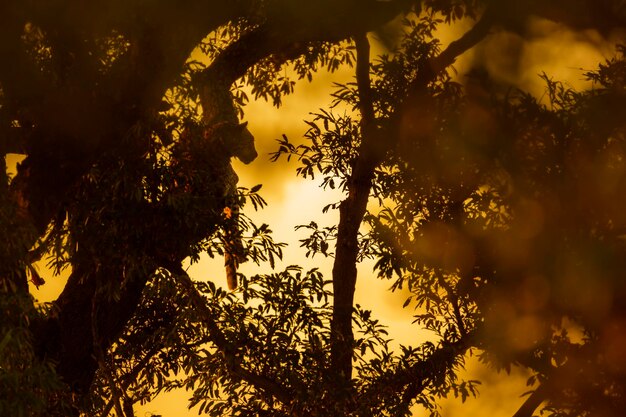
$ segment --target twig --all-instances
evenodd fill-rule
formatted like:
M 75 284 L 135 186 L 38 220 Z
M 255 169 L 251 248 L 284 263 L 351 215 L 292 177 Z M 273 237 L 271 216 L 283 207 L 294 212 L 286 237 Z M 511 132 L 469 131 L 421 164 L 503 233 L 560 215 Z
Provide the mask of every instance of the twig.
M 461 336 L 466 336 L 466 330 L 461 313 L 459 304 L 459 300 L 457 295 L 452 287 L 446 281 L 441 271 L 437 269 L 434 274 L 437 276 L 438 282 L 448 295 L 448 299 L 453 308 L 454 313 L 458 328 Z
M 120 384 L 125 391 L 135 379 L 139 373 L 147 364 L 152 357 L 159 351 L 162 346 L 158 345 L 155 345 L 139 362 L 129 373 L 123 376 L 123 380 Z M 106 417 L 114 405 L 118 402 L 115 396 L 112 396 L 107 403 L 101 415 Z

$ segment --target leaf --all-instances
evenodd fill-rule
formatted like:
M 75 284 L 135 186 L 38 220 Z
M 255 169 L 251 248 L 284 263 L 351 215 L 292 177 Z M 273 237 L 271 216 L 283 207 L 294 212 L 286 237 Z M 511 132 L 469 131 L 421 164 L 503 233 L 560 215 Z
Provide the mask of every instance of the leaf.
M 462 6 L 458 5 L 457 4 L 454 8 L 454 14 L 457 20 L 462 18 L 464 13 L 463 8 Z
M 1 342 L 0 340 L 0 353 L 2 353 L 7 344 L 10 342 L 11 338 L 12 329 L 8 329 Z

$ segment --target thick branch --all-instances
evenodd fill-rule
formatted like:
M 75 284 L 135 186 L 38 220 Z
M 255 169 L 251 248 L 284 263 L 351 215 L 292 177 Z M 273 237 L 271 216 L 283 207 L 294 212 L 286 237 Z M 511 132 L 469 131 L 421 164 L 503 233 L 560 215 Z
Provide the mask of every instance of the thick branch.
M 62 293 L 55 302 L 55 313 L 44 322 L 33 322 L 32 327 L 38 354 L 52 359 L 58 363 L 57 372 L 71 388 L 74 392 L 80 395 L 87 393 L 98 366 L 92 329 L 92 303 L 97 301 L 97 316 L 93 318 L 98 331 L 97 347 L 105 352 L 117 338 L 134 312 L 139 301 L 146 282 L 151 275 L 151 271 L 147 270 L 144 275 L 137 274 L 120 288 L 117 298 L 113 298 L 110 294 L 97 296 L 98 283 L 118 281 L 123 274 L 124 266 L 112 266 L 97 268 L 92 263 L 86 263 L 75 266 Z
M 548 390 L 547 385 L 543 383 L 531 394 L 530 394 L 526 400 L 518 410 L 512 417 L 532 417 L 533 413 L 546 398 L 548 394 Z
M 275 7 L 266 18 L 265 22 L 228 46 L 204 72 L 198 81 L 217 80 L 229 85 L 244 75 L 247 70 L 263 58 L 273 55 L 282 63 L 290 59 L 294 59 L 307 51 L 308 43 L 321 41 L 336 42 L 347 38 L 356 33 L 362 33 L 374 29 L 396 17 L 400 12 L 408 7 L 411 2 L 406 0 L 395 0 L 383 2 L 374 0 L 358 1 L 350 0 L 307 3 L 298 3 L 298 7 Z
M 151 7 L 129 16 L 117 15 L 118 11 L 106 8 L 107 13 L 99 15 L 96 10 L 79 8 L 86 14 L 83 18 L 96 20 L 93 28 L 83 26 L 80 19 L 72 19 L 72 7 L 53 19 L 46 19 L 38 7 L 30 11 L 49 33 L 69 34 L 82 40 L 68 45 L 59 42 L 52 54 L 67 56 L 90 56 L 71 49 L 95 44 L 103 34 L 109 37 L 112 30 L 121 30 L 129 44 L 128 50 L 114 61 L 110 69 L 90 66 L 79 60 L 64 63 L 43 87 L 39 86 L 41 71 L 24 72 L 30 68 L 28 59 L 16 60 L 24 54 L 24 45 L 19 42 L 23 26 L 18 26 L 11 33 L 17 42 L 0 42 L 0 54 L 16 65 L 6 65 L 0 73 L 0 80 L 10 109 L 16 108 L 34 128 L 35 140 L 30 142 L 23 170 L 18 176 L 20 197 L 27 201 L 30 216 L 42 233 L 62 204 L 70 189 L 102 154 L 102 150 L 118 149 L 121 154 L 132 159 L 146 150 L 141 138 L 129 133 L 138 126 L 146 126 L 153 117 L 167 88 L 182 70 L 185 61 L 192 50 L 208 32 L 238 16 L 246 2 L 206 2 L 192 1 L 183 5 L 158 2 Z M 12 48 L 2 49 L 4 45 L 17 45 Z M 84 39 L 91 41 L 85 45 Z
M 356 268 L 356 261 L 358 253 L 358 231 L 365 213 L 375 169 L 383 160 L 387 152 L 394 148 L 399 136 L 397 133 L 383 136 L 376 126 L 372 102 L 369 77 L 369 44 L 364 35 L 357 38 L 357 82 L 360 101 L 362 141 L 348 184 L 349 195 L 341 204 L 335 262 L 333 267 L 334 305 L 332 327 L 332 359 L 333 367 L 346 385 L 351 377 L 351 346 L 352 341 L 351 316 L 357 275 Z M 473 46 L 486 36 L 491 23 L 491 15 L 484 15 L 476 25 L 458 40 L 452 43 L 437 57 L 432 60 L 429 68 L 420 72 L 410 87 L 408 97 L 399 107 L 394 115 L 394 129 L 399 129 L 403 115 L 412 110 L 415 100 L 427 94 L 426 87 L 435 77 L 455 60 L 457 56 Z
M 9 153 L 20 154 L 25 154 L 32 134 L 32 129 L 30 128 L 9 127 L 4 129 L 0 132 L 0 155 L 3 156 Z
M 334 298 L 331 328 L 331 359 L 337 382 L 342 386 L 349 387 L 352 374 L 352 351 L 353 337 L 351 321 L 357 273 L 356 265 L 358 254 L 358 230 L 365 213 L 375 167 L 378 162 L 373 146 L 377 140 L 375 136 L 375 121 L 369 75 L 369 43 L 364 33 L 355 37 L 357 54 L 356 73 L 360 101 L 362 142 L 358 153 L 359 157 L 354 166 L 348 185 L 349 193 L 348 198 L 341 203 L 335 261 L 333 267 L 333 288 Z

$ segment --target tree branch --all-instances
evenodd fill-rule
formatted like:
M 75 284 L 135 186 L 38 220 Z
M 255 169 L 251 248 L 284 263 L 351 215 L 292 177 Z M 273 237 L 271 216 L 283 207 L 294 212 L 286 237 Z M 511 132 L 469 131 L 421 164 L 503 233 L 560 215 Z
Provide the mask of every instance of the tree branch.
M 359 108 L 361 115 L 361 125 L 363 129 L 371 129 L 375 124 L 375 115 L 373 101 L 372 90 L 370 80 L 370 46 L 365 32 L 354 37 L 357 54 L 356 59 L 356 74 L 357 86 L 359 93 Z
M 518 410 L 512 417 L 532 417 L 533 413 L 539 406 L 547 397 L 549 390 L 546 383 L 542 383 L 535 391 L 531 393 L 526 400 Z
M 408 409 L 410 402 L 449 371 L 458 357 L 463 355 L 475 344 L 476 330 L 468 333 L 458 341 L 453 343 L 444 343 L 428 357 L 386 375 L 370 386 L 367 390 L 360 394 L 364 401 L 371 401 L 371 397 L 378 396 L 376 403 L 381 405 L 388 400 L 382 395 L 389 394 L 395 396 L 402 392 L 402 401 Z
M 358 230 L 365 214 L 375 169 L 384 159 L 387 152 L 393 149 L 399 138 L 398 131 L 386 136 L 377 128 L 372 103 L 369 75 L 369 45 L 363 34 L 356 38 L 357 44 L 357 83 L 359 95 L 359 108 L 361 112 L 361 144 L 348 183 L 348 197 L 339 205 L 340 217 L 333 274 L 334 303 L 331 330 L 331 354 L 333 366 L 343 383 L 347 385 L 351 375 L 352 337 L 351 318 L 355 286 L 357 277 L 356 264 L 358 252 Z M 485 37 L 492 23 L 491 13 L 485 13 L 477 24 L 458 40 L 453 42 L 438 56 L 432 59 L 429 67 L 419 73 L 409 88 L 409 94 L 393 115 L 392 129 L 399 129 L 403 115 L 411 110 L 416 100 L 427 94 L 426 87 L 440 72 L 453 63 L 457 56 L 473 46 Z
M 448 300 L 452 306 L 455 319 L 457 323 L 457 327 L 461 336 L 463 336 L 466 334 L 466 330 L 461 311 L 459 302 L 459 298 L 456 292 L 448 282 L 446 282 L 445 278 L 442 272 L 437 268 L 434 272 L 437 278 L 439 284 L 446 292 Z
M 257 389 L 266 393 L 272 396 L 285 405 L 290 405 L 294 397 L 287 388 L 281 385 L 277 382 L 264 376 L 256 374 L 244 368 L 236 355 L 236 347 L 229 343 L 226 337 L 213 317 L 213 314 L 207 306 L 202 296 L 198 291 L 186 271 L 178 264 L 167 261 L 161 261 L 165 268 L 176 277 L 188 296 L 192 304 L 200 316 L 202 321 L 208 329 L 211 340 L 220 351 L 224 354 L 229 370 L 232 375 L 241 379 L 247 382 Z
M 474 331 L 468 333 L 458 341 L 453 343 L 443 343 L 441 347 L 425 360 L 417 362 L 404 371 L 396 374 L 398 381 L 405 382 L 405 388 L 403 394 L 403 401 L 407 404 L 421 393 L 426 388 L 431 384 L 436 384 L 444 377 L 446 372 L 450 370 L 458 357 L 463 355 L 473 346 L 476 332 Z
M 244 75 L 246 71 L 262 59 L 272 55 L 277 58 L 280 64 L 304 54 L 308 49 L 308 43 L 322 41 L 335 42 L 345 39 L 356 33 L 362 33 L 374 29 L 396 17 L 401 11 L 407 9 L 412 1 L 406 0 L 392 0 L 383 2 L 375 0 L 353 0 L 331 1 L 326 0 L 313 3 L 298 4 L 296 8 L 277 7 L 269 12 L 263 23 L 228 46 L 198 78 L 198 82 L 219 82 L 229 86 L 236 80 Z
M 408 88 L 409 94 L 407 98 L 404 102 L 404 106 L 401 106 L 402 111 L 406 111 L 405 107 L 413 102 L 418 97 L 424 94 L 426 88 L 429 83 L 436 79 L 437 76 L 448 67 L 453 64 L 458 57 L 473 47 L 485 38 L 489 33 L 495 22 L 494 12 L 488 7 L 475 25 L 459 38 L 451 43 L 438 55 L 429 60 L 429 65 L 419 72 Z
M 358 230 L 364 216 L 372 183 L 374 168 L 378 161 L 374 151 L 375 135 L 375 121 L 369 75 L 369 55 L 370 49 L 366 34 L 355 35 L 357 54 L 356 72 L 359 96 L 359 108 L 361 112 L 361 131 L 362 139 L 358 155 L 348 182 L 349 196 L 339 205 L 340 217 L 338 228 L 335 259 L 332 272 L 334 302 L 331 326 L 331 354 L 332 372 L 336 374 L 336 380 L 341 390 L 350 389 L 352 374 L 353 337 L 352 326 L 352 314 L 357 273 L 356 265 L 358 254 Z
M 156 344 L 152 346 L 152 347 L 137 364 L 133 367 L 131 371 L 121 377 L 119 383 L 121 385 L 121 389 L 125 392 L 128 388 L 137 378 L 139 374 L 146 366 L 149 362 L 152 357 L 162 348 L 162 344 Z M 107 403 L 104 408 L 101 414 L 104 417 L 108 416 L 111 410 L 115 404 L 115 398 L 116 397 L 112 396 Z
M 458 39 L 452 42 L 436 57 L 431 60 L 430 65 L 433 77 L 455 62 L 456 58 L 483 40 L 489 33 L 495 22 L 495 18 L 491 8 L 487 8 L 476 24 Z
M 32 136 L 33 131 L 31 128 L 9 127 L 8 128 L 4 128 L 0 134 L 0 155 L 4 156 L 9 153 L 20 154 L 26 154 L 29 141 Z

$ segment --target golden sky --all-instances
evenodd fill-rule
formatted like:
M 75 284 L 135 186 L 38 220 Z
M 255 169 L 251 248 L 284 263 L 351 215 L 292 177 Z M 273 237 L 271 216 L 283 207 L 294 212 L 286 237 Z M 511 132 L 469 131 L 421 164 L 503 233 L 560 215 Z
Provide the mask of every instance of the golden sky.
M 275 240 L 288 243 L 283 261 L 276 265 L 278 271 L 291 264 L 299 264 L 306 268 L 319 267 L 329 279 L 332 261 L 321 257 L 305 259 L 305 250 L 299 247 L 299 239 L 306 237 L 306 231 L 294 232 L 294 226 L 315 220 L 321 226 L 329 226 L 337 223 L 337 212 L 321 213 L 322 207 L 341 198 L 339 193 L 322 191 L 316 182 L 295 178 L 296 163 L 270 163 L 268 154 L 277 149 L 276 141 L 284 132 L 293 142 L 300 142 L 306 129 L 303 119 L 309 118 L 309 113 L 327 105 L 333 81 L 347 81 L 352 77 L 351 71 L 334 74 L 319 73 L 312 83 L 298 81 L 295 94 L 285 98 L 283 106 L 279 110 L 264 102 L 252 102 L 245 107 L 245 117 L 256 140 L 259 158 L 248 167 L 236 162 L 241 186 L 251 187 L 262 182 L 261 194 L 268 201 L 268 207 L 257 213 L 247 213 L 258 223 L 268 223 L 273 231 Z M 585 86 L 581 69 L 592 69 L 602 60 L 610 56 L 613 50 L 610 43 L 604 43 L 594 32 L 576 34 L 558 25 L 543 21 L 535 21 L 531 29 L 538 34 L 544 34 L 524 44 L 515 34 L 495 34 L 474 51 L 470 51 L 456 63 L 460 82 L 471 61 L 491 57 L 484 64 L 492 76 L 524 88 L 540 96 L 544 90 L 538 76 L 542 71 L 579 89 Z M 482 379 L 481 397 L 466 404 L 451 400 L 443 403 L 443 415 L 453 417 L 461 414 L 467 417 L 493 416 L 512 416 L 523 401 L 520 395 L 526 391 L 525 376 L 519 371 L 514 371 L 511 376 L 499 375 L 484 369 L 475 359 L 470 359 L 468 369 L 468 376 L 473 379 Z M 389 326 L 389 335 L 399 344 L 415 344 L 429 336 L 411 325 L 413 309 L 401 307 L 408 294 L 388 291 L 392 282 L 377 280 L 372 273 L 372 264 L 360 265 L 355 302 L 373 311 L 376 318 Z M 197 416 L 197 410 L 187 410 L 187 399 L 191 393 L 174 392 L 162 395 L 150 404 L 138 408 L 136 416 L 148 415 L 152 412 L 168 417 L 179 416 Z M 211 280 L 225 287 L 226 281 L 222 260 L 203 257 L 199 263 L 189 266 L 190 275 L 197 280 Z M 35 297 L 41 301 L 53 301 L 63 288 L 65 277 L 53 277 L 50 271 L 39 265 L 40 271 L 47 282 L 41 289 L 32 289 Z M 461 24 L 441 34 L 444 46 L 469 26 Z M 240 270 L 247 275 L 269 272 L 269 265 L 258 267 L 247 262 Z M 16 157 L 10 157 L 7 162 L 14 163 Z M 416 410 L 416 416 L 426 415 Z

